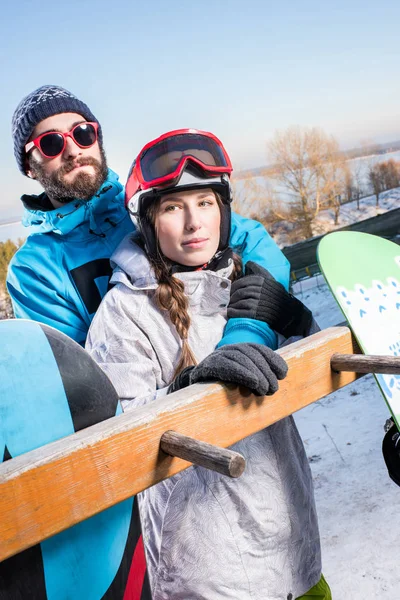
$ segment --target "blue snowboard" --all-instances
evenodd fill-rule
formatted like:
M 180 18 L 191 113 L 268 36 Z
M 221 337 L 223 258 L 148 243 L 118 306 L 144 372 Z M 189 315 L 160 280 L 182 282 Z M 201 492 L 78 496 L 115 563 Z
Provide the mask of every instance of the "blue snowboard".
M 20 320 L 0 320 L 0 457 L 5 461 L 111 417 L 122 412 L 117 395 L 110 381 L 84 350 L 76 343 L 55 329 L 32 321 Z M 136 501 L 131 498 L 27 550 L 0 563 L 0 600 L 146 600 L 151 598 L 145 566 L 141 533 Z

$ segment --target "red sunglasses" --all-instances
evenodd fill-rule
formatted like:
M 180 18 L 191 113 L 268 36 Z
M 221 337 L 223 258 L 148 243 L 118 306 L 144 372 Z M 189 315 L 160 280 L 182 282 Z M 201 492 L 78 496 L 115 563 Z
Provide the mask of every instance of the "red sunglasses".
M 40 135 L 25 146 L 25 152 L 28 153 L 32 148 L 37 147 L 38 149 L 45 158 L 55 158 L 64 152 L 68 136 L 81 148 L 88 148 L 94 145 L 98 138 L 98 130 L 99 124 L 96 122 L 83 122 L 76 125 L 68 132 L 47 132 Z

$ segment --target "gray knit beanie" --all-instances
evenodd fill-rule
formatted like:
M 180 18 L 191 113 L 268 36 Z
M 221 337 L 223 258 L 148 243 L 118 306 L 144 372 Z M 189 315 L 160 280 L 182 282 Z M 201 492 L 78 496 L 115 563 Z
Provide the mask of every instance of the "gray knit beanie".
M 70 92 L 61 87 L 52 85 L 45 85 L 37 89 L 23 99 L 15 110 L 12 120 L 12 133 L 14 144 L 14 153 L 19 168 L 22 173 L 26 175 L 25 166 L 25 146 L 29 139 L 35 126 L 41 121 L 51 116 L 62 113 L 71 112 L 82 115 L 87 121 L 98 122 L 86 104 L 81 101 Z M 98 133 L 100 143 L 102 143 L 102 131 L 99 123 Z

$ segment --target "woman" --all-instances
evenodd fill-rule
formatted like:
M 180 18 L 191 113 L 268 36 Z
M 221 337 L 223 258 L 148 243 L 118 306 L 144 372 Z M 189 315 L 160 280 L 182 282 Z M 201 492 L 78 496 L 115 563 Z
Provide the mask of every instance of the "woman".
M 87 349 L 108 375 L 116 388 L 125 409 L 151 402 L 158 396 L 198 381 L 221 380 L 246 386 L 259 396 L 274 393 L 287 368 L 282 358 L 265 345 L 250 343 L 236 343 L 215 349 L 223 334 L 231 283 L 240 273 L 240 261 L 229 246 L 231 211 L 230 160 L 220 141 L 211 134 L 189 130 L 168 133 L 145 146 L 132 166 L 126 189 L 127 204 L 141 235 L 126 238 L 112 258 L 116 267 L 112 279 L 115 285 L 103 301 L 89 331 Z M 200 467 L 193 467 L 145 491 L 138 497 L 150 580 L 154 599 L 294 599 L 309 591 L 316 598 L 330 598 L 329 589 L 321 576 L 319 537 L 310 471 L 302 442 L 291 416 L 235 444 L 233 448 L 246 457 L 246 471 L 238 480 L 232 480 Z

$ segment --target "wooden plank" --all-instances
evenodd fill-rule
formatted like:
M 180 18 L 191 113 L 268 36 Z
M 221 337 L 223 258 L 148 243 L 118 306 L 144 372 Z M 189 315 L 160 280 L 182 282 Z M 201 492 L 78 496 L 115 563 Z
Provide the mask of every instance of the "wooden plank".
M 217 384 L 197 384 L 145 406 L 95 425 L 56 442 L 5 462 L 0 467 L 0 561 L 5 559 L 109 507 L 190 466 L 182 459 L 171 457 L 159 450 L 161 436 L 165 431 L 174 430 L 208 443 L 226 447 L 300 409 L 356 379 L 355 373 L 333 373 L 330 367 L 330 359 L 333 353 L 348 354 L 359 351 L 347 327 L 338 327 L 325 330 L 279 351 L 289 365 L 288 377 L 280 383 L 280 391 L 273 396 L 262 398 L 254 396 L 239 388 Z

